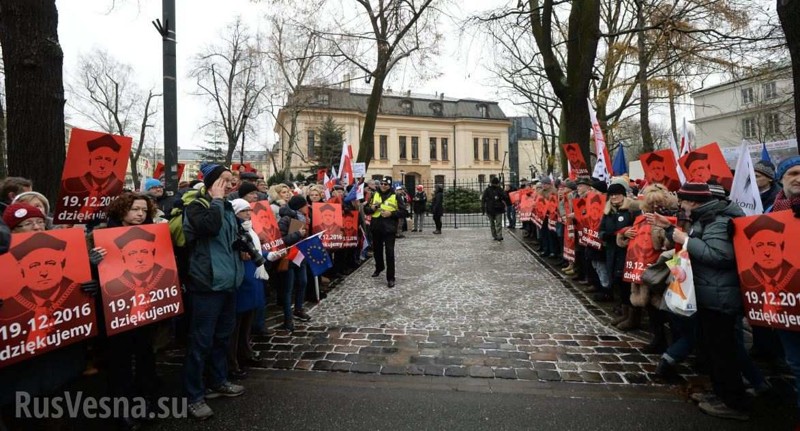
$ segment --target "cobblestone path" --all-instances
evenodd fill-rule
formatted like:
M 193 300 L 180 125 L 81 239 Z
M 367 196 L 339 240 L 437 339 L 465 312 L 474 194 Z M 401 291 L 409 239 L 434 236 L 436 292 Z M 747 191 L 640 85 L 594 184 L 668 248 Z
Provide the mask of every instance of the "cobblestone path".
M 570 285 L 555 276 L 529 253 L 522 244 L 508 234 L 503 242 L 492 241 L 488 229 L 446 230 L 442 236 L 425 233 L 409 233 L 397 242 L 397 287 L 388 290 L 384 277 L 370 278 L 374 266 L 371 260 L 352 274 L 308 313 L 313 317 L 308 326 L 297 325 L 292 334 L 280 331 L 274 337 L 255 337 L 255 347 L 266 358 L 261 365 L 267 368 L 368 373 L 426 375 L 626 384 L 650 383 L 647 373 L 653 371 L 658 357 L 641 353 L 642 342 L 602 323 L 600 318 L 606 314 Z M 690 369 L 681 366 L 685 378 L 693 379 Z

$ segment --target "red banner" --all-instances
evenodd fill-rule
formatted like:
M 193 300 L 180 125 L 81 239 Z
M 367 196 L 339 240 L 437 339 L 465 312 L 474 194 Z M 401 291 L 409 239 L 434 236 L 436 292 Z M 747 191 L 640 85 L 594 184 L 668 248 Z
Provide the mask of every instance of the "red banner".
M 61 184 L 53 220 L 54 224 L 82 224 L 92 221 L 104 220 L 106 216 L 105 209 L 123 191 L 126 170 L 131 147 L 131 138 L 74 128 L 71 132 L 69 146 L 62 174 Z
M 0 310 L 0 368 L 58 348 L 84 340 L 97 334 L 96 313 L 93 298 L 82 292 L 80 283 L 92 280 L 83 229 L 59 229 L 54 231 L 12 234 L 9 252 L 0 256 L 0 297 L 5 301 Z
M 725 160 L 723 155 L 717 143 L 713 142 L 688 153 L 679 159 L 680 165 L 688 182 L 698 182 L 707 183 L 714 182 L 724 187 L 726 191 L 730 192 L 733 180 L 733 175 Z
M 512 191 L 508 193 L 509 198 L 512 205 L 518 205 L 520 201 L 520 191 L 518 190 L 516 191 Z
M 168 225 L 164 223 L 94 230 L 95 246 L 106 248 L 107 254 L 98 267 L 102 294 L 106 330 L 108 335 L 112 335 L 134 329 L 179 315 L 183 312 L 182 298 Z
M 565 226 L 564 238 L 563 249 L 563 257 L 566 261 L 571 262 L 575 262 L 575 228 L 573 223 L 567 223 Z
M 521 222 L 525 222 L 532 221 L 535 204 L 535 195 L 533 190 L 529 189 L 520 190 L 519 196 L 520 200 L 518 208 L 518 217 Z
M 576 198 L 572 200 L 572 205 L 575 223 L 575 232 L 578 245 L 585 247 L 586 245 L 586 236 L 583 229 L 587 213 L 586 206 L 586 197 L 581 198 Z
M 164 173 L 164 164 L 158 161 L 153 173 L 153 178 L 158 179 L 163 183 L 165 182 Z M 177 172 L 177 177 L 180 182 L 181 177 L 182 178 L 185 167 L 185 163 L 178 163 Z
M 250 204 L 252 209 L 252 216 L 251 218 L 254 230 L 258 236 L 263 248 L 270 251 L 276 251 L 284 248 L 283 237 L 278 226 L 277 220 L 272 210 L 268 200 L 255 202 Z
M 353 248 L 358 246 L 359 234 L 359 212 L 355 210 L 345 211 L 343 218 L 343 248 Z
M 602 249 L 603 243 L 600 241 L 599 234 L 600 225 L 605 207 L 606 195 L 595 192 L 589 192 L 586 197 L 586 214 L 582 224 L 586 245 L 598 250 Z
M 312 223 L 312 233 L 316 234 L 324 231 L 321 238 L 323 245 L 326 249 L 339 249 L 343 247 L 344 238 L 343 231 L 343 216 L 341 204 L 335 203 L 322 203 L 318 202 L 312 204 L 312 210 L 313 214 Z
M 800 242 L 790 240 L 800 237 L 800 224 L 791 211 L 782 211 L 768 214 L 733 219 L 735 231 L 733 238 L 745 314 L 752 325 L 762 326 L 795 331 L 800 331 Z
M 253 168 L 250 162 L 247 162 L 243 164 L 237 163 L 233 163 L 231 168 L 233 172 L 242 172 L 255 173 L 258 171 L 254 168 Z
M 578 176 L 589 176 L 590 174 L 588 167 L 580 147 L 577 143 L 571 143 L 562 145 L 568 161 L 571 172 Z
M 636 230 L 636 236 L 630 240 L 627 248 L 626 261 L 623 276 L 623 281 L 640 284 L 642 275 L 646 268 L 656 262 L 662 251 L 654 249 L 654 245 L 652 239 L 652 226 L 647 221 L 645 215 L 639 215 L 635 220 L 631 228 Z M 676 224 L 678 220 L 674 217 L 668 217 L 671 224 Z
M 678 166 L 673 153 L 671 149 L 666 149 L 640 155 L 640 160 L 645 174 L 645 178 L 648 184 L 658 183 L 663 185 L 671 191 L 677 191 L 681 185 L 678 172 Z

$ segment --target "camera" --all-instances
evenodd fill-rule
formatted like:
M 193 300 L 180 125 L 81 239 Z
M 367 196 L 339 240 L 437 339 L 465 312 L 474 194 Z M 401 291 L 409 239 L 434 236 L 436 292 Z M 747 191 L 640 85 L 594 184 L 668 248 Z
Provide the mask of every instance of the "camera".
M 257 267 L 264 265 L 266 260 L 258 249 L 257 250 L 249 233 L 240 231 L 237 238 L 232 245 L 232 248 L 237 251 L 247 253 L 256 266 Z

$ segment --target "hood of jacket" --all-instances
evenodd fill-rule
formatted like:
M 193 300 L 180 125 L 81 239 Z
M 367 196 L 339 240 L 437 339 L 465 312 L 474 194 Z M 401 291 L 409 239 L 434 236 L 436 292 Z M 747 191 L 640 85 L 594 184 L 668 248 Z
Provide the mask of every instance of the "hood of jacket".
M 286 206 L 281 206 L 279 209 L 279 216 L 282 217 L 289 217 L 295 219 L 299 219 L 298 215 L 298 211 L 292 209 L 287 206 L 289 205 L 284 205 Z

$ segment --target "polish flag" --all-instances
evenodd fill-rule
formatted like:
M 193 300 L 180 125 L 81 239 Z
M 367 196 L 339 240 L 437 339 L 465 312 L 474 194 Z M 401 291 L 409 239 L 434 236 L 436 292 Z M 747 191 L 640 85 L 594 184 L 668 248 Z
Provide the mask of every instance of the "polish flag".
M 676 161 L 680 158 L 680 153 L 677 145 L 673 136 L 670 131 L 669 136 L 670 145 Z M 686 181 L 685 175 L 682 169 L 678 164 L 677 171 L 681 184 L 684 184 Z
M 592 131 L 593 131 L 597 161 L 593 172 L 593 176 L 598 179 L 608 182 L 613 175 L 613 171 L 611 165 L 609 164 L 610 158 L 606 145 L 604 136 L 597 118 L 596 113 L 589 100 L 588 102 Z
M 343 143 L 342 151 L 339 169 L 339 174 L 342 181 L 342 185 L 346 186 L 354 183 L 354 179 L 352 160 L 352 150 L 350 145 L 346 143 Z
M 681 133 L 680 148 L 680 157 L 692 151 L 693 150 L 690 143 L 686 124 L 686 120 L 684 117 L 683 124 Z

